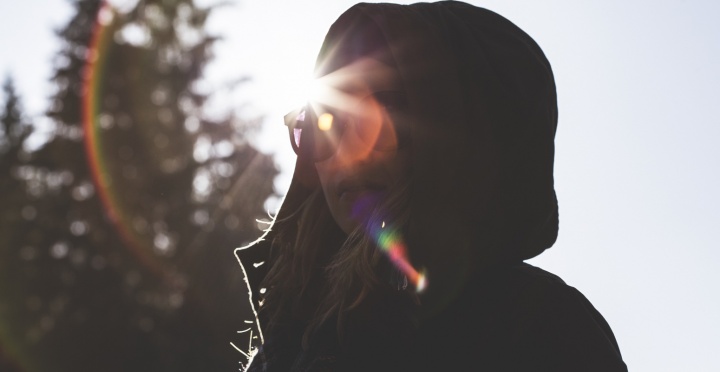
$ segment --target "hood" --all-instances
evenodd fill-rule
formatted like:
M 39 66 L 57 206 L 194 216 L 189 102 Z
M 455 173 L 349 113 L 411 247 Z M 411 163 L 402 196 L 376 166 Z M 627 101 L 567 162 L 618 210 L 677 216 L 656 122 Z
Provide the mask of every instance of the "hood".
M 411 111 L 417 119 L 411 130 L 412 161 L 411 216 L 405 239 L 412 266 L 426 269 L 429 285 L 420 298 L 431 304 L 444 304 L 461 290 L 470 277 L 490 266 L 532 258 L 554 244 L 558 229 L 558 208 L 553 183 L 554 138 L 557 121 L 556 91 L 551 67 L 539 46 L 524 32 L 508 20 L 491 11 L 460 2 L 446 1 L 408 5 L 384 4 L 357 4 L 344 13 L 332 26 L 323 45 L 318 61 L 322 61 L 335 42 L 364 23 L 371 22 L 380 32 L 401 75 Z M 299 206 L 319 185 L 313 163 L 300 157 L 297 161 L 293 179 L 273 227 L 261 240 L 236 252 L 243 262 L 252 296 L 268 265 L 251 265 L 270 260 L 268 247 L 275 231 L 284 223 L 294 223 L 292 217 Z

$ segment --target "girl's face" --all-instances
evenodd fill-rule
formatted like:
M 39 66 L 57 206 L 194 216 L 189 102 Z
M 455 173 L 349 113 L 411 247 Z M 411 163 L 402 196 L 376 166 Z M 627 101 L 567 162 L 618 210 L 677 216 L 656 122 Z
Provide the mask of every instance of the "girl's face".
M 398 71 L 394 68 L 374 59 L 365 58 L 323 77 L 320 82 L 329 89 L 326 99 L 318 103 L 318 126 L 320 135 L 336 122 L 344 126 L 340 133 L 330 140 L 335 150 L 329 158 L 314 162 L 326 200 L 333 218 L 343 231 L 348 234 L 366 221 L 374 207 L 383 200 L 394 188 L 409 177 L 410 164 L 408 138 L 410 120 L 407 110 L 407 102 Z

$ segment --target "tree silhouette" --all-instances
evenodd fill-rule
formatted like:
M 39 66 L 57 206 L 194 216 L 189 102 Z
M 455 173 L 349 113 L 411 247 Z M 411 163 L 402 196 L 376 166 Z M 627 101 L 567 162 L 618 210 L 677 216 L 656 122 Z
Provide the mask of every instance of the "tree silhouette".
M 51 138 L 40 149 L 24 155 L 16 143 L 22 143 L 21 127 L 19 110 L 7 108 L 18 103 L 7 98 L 2 128 L 7 148 L 2 158 L 11 177 L 3 186 L 3 208 L 0 243 L 0 293 L 7 302 L 0 304 L 0 314 L 14 323 L 4 334 L 17 340 L 18 347 L 5 353 L 35 370 L 172 371 L 236 370 L 244 358 L 229 343 L 247 347 L 248 340 L 238 335 L 250 315 L 243 293 L 244 285 L 231 249 L 260 235 L 256 219 L 266 216 L 262 204 L 272 193 L 272 178 L 278 173 L 271 158 L 258 152 L 247 139 L 260 120 L 239 118 L 230 111 L 222 120 L 210 118 L 204 111 L 207 93 L 197 89 L 215 38 L 203 29 L 212 8 L 199 9 L 192 0 L 141 0 L 131 9 L 123 13 L 96 0 L 74 0 L 75 15 L 58 33 L 63 47 L 55 58 L 54 90 L 47 116 L 54 127 Z
M 5 102 L 2 113 L 0 116 L 0 123 L 2 130 L 2 137 L 0 140 L 0 153 L 4 155 L 6 153 L 17 153 L 31 131 L 30 127 L 25 121 L 21 106 L 20 99 L 16 91 L 13 79 L 8 75 L 3 85 L 3 93 L 5 98 Z M 8 163 L 12 157 L 3 157 Z
M 9 249 L 21 243 L 20 235 L 15 230 L 23 226 L 26 219 L 33 218 L 35 213 L 34 209 L 24 205 L 26 192 L 24 183 L 17 179 L 14 174 L 26 158 L 26 153 L 23 146 L 32 129 L 28 124 L 20 103 L 20 98 L 15 90 L 13 79 L 9 75 L 3 86 L 3 91 L 5 100 L 0 113 L 1 130 L 0 135 L 0 206 L 0 274 L 0 318 L 4 326 L 0 327 L 0 371 L 20 371 L 20 367 L 10 353 L 18 351 L 10 349 L 13 345 L 5 345 L 10 335 L 20 332 L 24 329 L 19 323 L 26 319 L 11 305 L 11 300 L 23 298 L 23 288 L 17 274 L 23 275 L 18 270 L 18 253 L 27 254 L 31 253 L 30 248 L 18 249 Z
M 12 78 L 8 75 L 2 87 L 5 101 L 0 114 L 0 174 L 4 175 L 0 180 L 0 190 L 9 190 L 15 183 L 11 177 L 8 177 L 10 174 L 11 165 L 20 161 L 24 155 L 23 145 L 32 130 L 26 119 L 21 107 L 20 98 L 16 92 L 14 82 Z

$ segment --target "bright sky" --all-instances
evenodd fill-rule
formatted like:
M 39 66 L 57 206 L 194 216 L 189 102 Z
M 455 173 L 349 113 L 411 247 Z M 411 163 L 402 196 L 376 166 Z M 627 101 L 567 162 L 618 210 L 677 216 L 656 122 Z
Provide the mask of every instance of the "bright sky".
M 632 371 L 719 371 L 720 363 L 715 354 L 720 350 L 720 272 L 714 267 L 720 256 L 717 232 L 720 227 L 720 145 L 720 22 L 720 2 L 695 0 L 578 1 L 574 0 L 489 0 L 471 1 L 508 17 L 536 39 L 553 65 L 558 87 L 560 120 L 556 142 L 556 187 L 560 203 L 561 229 L 558 244 L 532 263 L 555 273 L 583 292 L 610 323 L 619 341 L 625 361 Z M 222 90 L 214 105 L 265 114 L 267 122 L 260 139 L 262 150 L 277 154 L 277 162 L 286 173 L 276 181 L 279 192 L 284 192 L 294 160 L 281 117 L 302 99 L 301 92 L 327 28 L 353 1 L 246 0 L 217 11 L 210 28 L 226 38 L 216 46 L 216 60 L 207 71 L 208 86 L 214 89 L 237 77 L 250 74 L 255 81 L 230 93 Z M 51 30 L 65 24 L 71 10 L 64 0 L 25 0 L 0 2 L 0 62 L 0 72 L 12 71 L 28 111 L 36 115 L 45 108 L 49 89 L 50 59 L 59 46 Z

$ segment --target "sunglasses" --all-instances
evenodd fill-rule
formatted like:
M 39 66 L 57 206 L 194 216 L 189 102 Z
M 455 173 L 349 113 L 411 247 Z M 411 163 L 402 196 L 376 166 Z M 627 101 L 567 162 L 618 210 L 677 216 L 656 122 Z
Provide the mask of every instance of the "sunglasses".
M 308 104 L 285 115 L 285 124 L 288 128 L 292 147 L 297 155 L 308 156 L 316 162 L 328 159 L 336 153 L 342 138 L 349 126 L 363 148 L 379 151 L 389 151 L 397 149 L 405 145 L 409 138 L 409 128 L 393 119 L 397 114 L 407 109 L 407 99 L 405 93 L 401 91 L 378 91 L 354 102 L 343 109 L 333 108 L 318 104 Z

